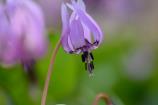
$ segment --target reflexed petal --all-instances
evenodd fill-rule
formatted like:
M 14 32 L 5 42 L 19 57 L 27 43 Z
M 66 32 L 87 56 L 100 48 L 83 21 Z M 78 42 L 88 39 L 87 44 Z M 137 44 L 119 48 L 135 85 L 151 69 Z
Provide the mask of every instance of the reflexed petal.
M 77 16 L 75 12 L 73 12 L 70 17 L 69 23 L 70 25 L 72 21 L 76 18 L 78 18 L 75 16 Z
M 69 35 L 68 37 L 68 44 L 72 51 L 73 53 L 75 51 L 73 45 L 72 46 L 72 42 Z
M 69 21 L 69 17 L 66 5 L 64 4 L 62 4 L 61 11 L 62 23 L 63 27 L 63 31 L 66 31 L 68 27 Z
M 74 11 L 74 9 L 72 5 L 68 3 L 65 4 L 70 8 L 70 9 Z
M 70 37 L 72 44 L 75 50 L 76 49 L 82 47 L 85 45 L 85 41 L 83 29 L 82 25 L 80 20 L 79 19 L 75 20 L 77 19 L 73 20 L 71 24 L 70 25 Z
M 83 10 L 85 11 L 86 9 L 86 7 L 83 1 L 84 0 L 78 0 L 77 2 L 78 4 L 82 9 Z
M 68 43 L 69 28 L 69 18 L 67 8 L 65 4 L 62 4 L 61 10 L 62 24 L 63 25 L 62 29 L 63 27 L 62 32 L 62 36 L 61 34 L 62 38 L 62 43 L 63 47 L 66 52 L 71 52 L 74 50 L 70 47 L 70 43 Z
M 84 30 L 84 34 L 85 40 L 86 38 L 88 42 L 92 44 L 93 44 L 92 40 L 92 36 L 90 31 L 88 27 L 83 23 L 82 24 Z
M 81 9 L 80 8 L 76 3 L 73 3 L 73 5 L 75 9 L 76 12 L 81 20 L 90 30 L 93 34 L 94 35 L 94 39 L 95 41 L 99 41 L 99 44 L 101 42 L 103 35 L 101 30 L 97 23 L 93 20 L 93 18 Z
M 86 7 L 83 1 L 84 0 L 79 0 L 76 2 L 75 0 L 71 0 L 72 4 L 74 3 L 80 6 L 80 7 L 84 12 L 86 9 Z M 74 8 L 71 4 L 67 3 L 66 4 L 70 9 L 74 11 Z
M 70 39 L 69 36 L 69 30 L 65 31 L 62 33 L 62 41 L 61 39 L 62 45 L 65 51 L 69 53 L 74 51 L 73 47 L 72 49 L 72 44 L 70 40 L 68 39 Z

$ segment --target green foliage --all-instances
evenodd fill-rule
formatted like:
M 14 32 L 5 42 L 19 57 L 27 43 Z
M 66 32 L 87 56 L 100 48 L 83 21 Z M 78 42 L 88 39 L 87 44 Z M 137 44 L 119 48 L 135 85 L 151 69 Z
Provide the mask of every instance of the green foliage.
M 143 80 L 135 80 L 131 78 L 126 75 L 124 65 L 122 60 L 126 56 L 137 46 L 137 42 L 135 38 L 128 37 L 124 38 L 120 37 L 112 40 L 103 42 L 100 48 L 99 48 L 93 52 L 95 58 L 94 60 L 95 68 L 94 73 L 94 77 L 89 77 L 87 72 L 84 69 L 84 65 L 81 61 L 80 55 L 74 55 L 66 54 L 61 47 L 60 49 L 55 62 L 54 69 L 50 83 L 47 100 L 48 105 L 62 104 L 71 105 L 91 105 L 95 97 L 98 93 L 103 92 L 107 93 L 112 99 L 116 105 L 157 105 L 158 103 L 157 99 L 158 95 L 158 87 L 157 83 L 158 79 L 158 71 L 157 73 L 158 68 L 157 64 L 158 60 L 158 56 L 155 57 L 151 75 L 147 79 Z M 59 37 L 58 33 L 57 35 L 50 34 L 49 37 L 50 41 L 48 49 L 49 49 L 45 57 L 37 61 L 36 67 L 36 71 L 38 79 L 38 84 L 31 86 L 26 74 L 21 65 L 17 65 L 11 68 L 6 68 L 0 67 L 0 105 L 39 105 L 44 84 L 51 55 L 51 54 Z M 101 100 L 100 105 L 105 105 Z M 126 34 L 131 34 L 133 33 L 123 33 Z M 154 48 L 156 53 L 158 51 Z

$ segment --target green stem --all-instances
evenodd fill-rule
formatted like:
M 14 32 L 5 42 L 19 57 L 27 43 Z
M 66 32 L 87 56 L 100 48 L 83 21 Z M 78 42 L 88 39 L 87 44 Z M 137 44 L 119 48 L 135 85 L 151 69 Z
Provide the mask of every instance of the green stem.
M 45 82 L 44 88 L 41 101 L 41 105 L 46 105 L 46 99 L 48 91 L 49 84 L 51 76 L 51 75 L 53 71 L 54 64 L 57 53 L 61 45 L 61 38 L 56 45 L 56 46 L 52 54 L 51 60 L 49 66 L 47 76 Z

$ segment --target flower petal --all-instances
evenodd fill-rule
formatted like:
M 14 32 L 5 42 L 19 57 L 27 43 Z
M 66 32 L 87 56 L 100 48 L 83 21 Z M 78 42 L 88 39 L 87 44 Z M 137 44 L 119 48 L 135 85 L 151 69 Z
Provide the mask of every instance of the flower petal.
M 9 26 L 9 22 L 4 11 L 4 7 L 3 9 L 0 5 L 0 23 L 1 21 L 0 28 L 0 63 L 3 64 L 1 63 L 6 64 L 12 64 L 16 62 L 16 57 L 17 51 L 15 42 L 14 35 L 11 31 L 11 30 Z
M 68 30 L 62 33 L 62 38 L 61 42 L 64 49 L 67 53 L 70 53 L 74 51 L 73 47 L 72 49 L 72 44 L 69 37 L 69 33 Z
M 63 28 L 62 26 L 63 30 L 62 28 L 62 36 L 61 34 L 62 40 L 61 39 L 62 43 L 62 44 L 65 51 L 69 53 L 70 52 L 74 51 L 71 46 L 70 40 L 68 43 L 69 29 L 69 18 L 67 8 L 65 4 L 62 4 L 61 10 L 62 24 Z
M 34 21 L 39 25 L 41 25 L 41 27 L 45 27 L 44 16 L 43 17 L 43 12 L 39 5 L 38 5 L 34 2 L 31 0 L 32 1 L 28 0 L 24 0 L 25 2 L 26 8 L 30 14 L 30 16 L 31 14 L 33 18 L 34 16 Z
M 86 7 L 83 1 L 84 0 L 78 0 L 77 2 L 78 4 L 82 9 L 83 10 L 85 11 L 86 9 Z
M 87 41 L 92 44 L 93 44 L 92 40 L 92 36 L 90 31 L 88 27 L 82 22 L 82 24 L 84 31 L 84 36 Z
M 65 4 L 62 4 L 61 10 L 61 14 L 62 20 L 63 31 L 66 31 L 67 30 L 69 26 L 68 27 L 69 21 L 69 17 L 67 8 Z
M 103 38 L 103 34 L 99 26 L 98 25 L 91 16 L 81 9 L 80 10 L 80 6 L 75 3 L 73 3 L 73 6 L 76 12 L 81 20 L 90 30 L 90 32 L 91 30 L 94 36 L 94 40 L 99 42 L 100 43 L 101 42 Z
M 81 22 L 79 19 L 75 19 L 71 22 L 70 27 L 70 38 L 72 42 L 73 47 L 75 48 L 73 49 L 77 49 L 83 47 L 85 45 L 85 41 L 83 29 Z
M 69 23 L 70 25 L 72 21 L 76 18 L 77 18 L 77 16 L 75 12 L 73 12 L 70 17 Z
M 74 9 L 72 5 L 68 3 L 66 3 L 67 7 L 68 7 L 72 10 L 74 11 Z
M 43 15 L 41 9 L 34 2 L 29 0 L 25 1 L 21 1 L 17 0 L 15 4 L 13 1 L 9 1 L 7 6 L 8 6 L 7 10 L 8 9 L 7 13 L 9 14 L 10 18 L 11 27 L 18 40 L 21 40 L 21 44 L 22 48 L 21 50 L 24 50 L 26 54 L 27 54 L 33 57 L 34 58 L 42 56 L 46 50 L 47 43 L 45 33 L 45 27 Z M 12 12 L 13 10 L 13 14 Z M 13 8 L 14 7 L 16 8 Z

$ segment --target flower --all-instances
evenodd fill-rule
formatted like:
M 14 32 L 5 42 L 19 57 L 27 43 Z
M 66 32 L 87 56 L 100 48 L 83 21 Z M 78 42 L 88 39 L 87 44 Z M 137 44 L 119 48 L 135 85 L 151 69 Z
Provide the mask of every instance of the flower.
M 45 33 L 45 25 L 44 21 L 43 14 L 40 8 L 36 3 L 31 0 L 6 0 L 5 4 L 0 4 L 0 52 L 0 63 L 6 65 L 12 65 L 18 62 L 20 62 L 27 65 L 27 63 L 42 56 L 45 52 L 47 47 L 47 41 Z
M 4 11 L 4 9 L 1 5 L 0 8 L 0 63 L 3 64 L 1 63 L 6 64 L 10 64 L 14 62 L 15 62 L 16 54 L 16 48 L 14 47 L 15 41 L 16 43 L 14 36 L 14 35 L 11 30 L 9 26 L 9 22 Z
M 93 56 L 91 52 L 92 50 L 96 49 L 99 45 L 101 43 L 103 34 L 100 28 L 93 18 L 86 12 L 86 8 L 84 2 L 81 0 L 76 1 L 72 0 L 72 4 L 62 4 L 61 12 L 62 18 L 63 27 L 62 34 L 62 45 L 64 49 L 67 53 L 74 53 L 78 54 L 83 53 L 82 55 L 82 59 L 86 64 L 86 69 L 91 73 L 94 68 L 93 61 Z M 72 11 L 72 13 L 70 17 L 69 16 L 67 8 L 68 6 Z

